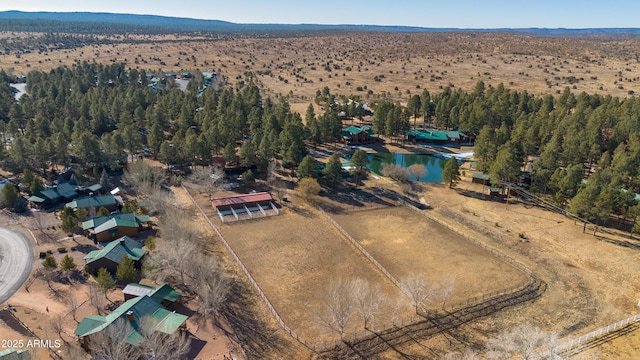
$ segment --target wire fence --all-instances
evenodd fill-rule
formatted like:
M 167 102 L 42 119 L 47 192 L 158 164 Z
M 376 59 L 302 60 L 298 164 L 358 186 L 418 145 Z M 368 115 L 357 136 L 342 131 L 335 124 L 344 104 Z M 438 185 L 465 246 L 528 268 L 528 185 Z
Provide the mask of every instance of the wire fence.
M 196 207 L 201 213 L 207 222 L 214 231 L 225 247 L 240 267 L 265 303 L 267 307 L 281 327 L 292 337 L 299 342 L 311 350 L 316 351 L 316 346 L 308 343 L 308 342 L 298 336 L 291 328 L 286 325 L 278 313 L 262 290 L 249 271 L 244 265 L 240 259 L 218 229 L 213 223 L 204 211 L 192 196 L 186 187 L 182 184 L 182 188 Z

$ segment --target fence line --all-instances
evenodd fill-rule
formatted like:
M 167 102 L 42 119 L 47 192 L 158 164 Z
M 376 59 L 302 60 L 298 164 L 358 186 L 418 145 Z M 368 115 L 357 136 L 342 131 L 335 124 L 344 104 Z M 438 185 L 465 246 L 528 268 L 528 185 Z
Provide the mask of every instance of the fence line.
M 413 205 L 399 198 L 398 201 L 410 209 L 433 221 L 434 221 L 461 236 L 468 241 L 477 246 L 506 261 L 507 263 L 524 272 L 535 279 L 537 279 L 537 277 L 529 268 L 505 254 L 467 235 L 438 218 L 419 209 Z
M 349 242 L 354 246 L 377 268 L 399 288 L 406 293 L 405 288 L 376 260 L 352 237 L 335 221 L 331 217 L 329 214 L 324 211 L 320 205 L 316 205 L 318 209 L 333 226 L 340 231 Z
M 573 348 L 582 344 L 592 341 L 592 340 L 601 336 L 606 335 L 618 329 L 626 326 L 640 321 L 640 313 L 630 317 L 609 325 L 593 331 L 589 333 L 573 339 L 562 344 L 552 349 L 555 353 L 567 352 Z M 542 354 L 537 354 L 536 358 L 542 358 Z
M 183 185 L 181 186 L 196 207 L 201 213 L 207 222 L 214 231 L 225 247 L 235 260 L 247 277 L 265 303 L 268 308 L 279 324 L 289 335 L 311 350 L 316 351 L 316 347 L 314 345 L 308 344 L 305 340 L 301 338 L 290 328 L 286 325 L 258 284 L 232 248 L 222 235 L 216 226 L 211 221 L 208 216 L 191 195 L 187 188 Z
M 422 211 L 416 207 L 401 199 L 397 199 L 400 203 L 434 221 L 461 236 L 468 241 L 477 246 L 504 260 L 511 265 L 530 276 L 529 280 L 508 288 L 484 294 L 447 306 L 448 313 L 455 313 L 461 311 L 469 311 L 485 303 L 487 307 L 494 303 L 506 302 L 533 292 L 532 298 L 538 297 L 540 293 L 546 291 L 546 284 L 536 277 L 533 272 L 524 265 L 504 254 L 488 246 L 450 226 L 446 223 Z M 349 242 L 353 245 L 401 290 L 405 291 L 404 287 L 380 264 L 352 237 L 327 213 L 317 204 L 318 209 L 327 219 L 332 225 L 342 233 Z M 428 313 L 423 308 L 418 311 L 419 317 L 415 317 L 401 320 L 401 327 L 422 321 L 430 317 Z M 345 337 L 345 341 L 353 342 L 366 341 L 371 335 L 365 331 L 361 334 L 355 334 Z M 343 343 L 338 340 L 325 344 L 323 352 L 339 346 Z M 390 324 L 383 324 L 382 329 L 390 329 L 398 327 L 395 321 Z M 435 315 L 440 317 L 440 310 L 436 310 Z M 446 316 L 447 310 L 442 309 L 443 316 Z
M 30 335 L 30 336 L 35 338 L 43 342 L 45 341 L 41 339 L 41 338 L 34 333 L 29 327 L 18 318 L 15 315 L 11 309 L 11 305 L 1 310 L 7 311 L 6 312 L 10 317 L 24 328 Z M 48 346 L 47 347 L 48 351 L 52 358 L 59 360 L 62 360 L 62 358 L 52 347 Z

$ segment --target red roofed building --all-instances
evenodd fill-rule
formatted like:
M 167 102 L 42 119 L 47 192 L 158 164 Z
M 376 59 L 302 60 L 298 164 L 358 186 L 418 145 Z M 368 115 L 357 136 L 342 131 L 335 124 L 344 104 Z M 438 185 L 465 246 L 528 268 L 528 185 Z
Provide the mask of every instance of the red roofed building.
M 213 199 L 212 203 L 216 210 L 222 222 L 238 220 L 244 220 L 259 217 L 265 217 L 279 214 L 279 210 L 274 204 L 272 196 L 267 192 L 261 192 L 259 193 L 252 193 Z

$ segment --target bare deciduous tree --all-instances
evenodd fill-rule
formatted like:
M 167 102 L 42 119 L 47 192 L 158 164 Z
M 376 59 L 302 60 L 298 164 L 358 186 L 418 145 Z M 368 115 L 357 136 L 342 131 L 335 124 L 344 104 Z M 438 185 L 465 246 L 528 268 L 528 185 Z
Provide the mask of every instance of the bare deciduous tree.
M 443 311 L 445 309 L 445 305 L 450 296 L 454 289 L 455 284 L 455 280 L 453 277 L 449 277 L 443 281 L 441 285 L 442 307 Z
M 45 219 L 43 214 L 39 211 L 33 211 L 31 212 L 32 216 L 32 221 L 34 229 L 39 231 L 45 241 L 50 241 L 51 239 L 51 235 L 46 233 L 45 230 Z
M 186 277 L 189 273 L 193 256 L 198 251 L 198 247 L 192 240 L 181 239 L 167 240 L 160 241 L 158 245 L 157 250 L 147 256 L 144 265 L 144 275 L 159 282 L 167 282 L 172 285 L 185 288 L 187 284 Z
M 224 182 L 224 178 L 225 174 L 222 168 L 218 167 L 208 166 L 210 167 L 198 168 L 192 173 L 189 178 L 190 182 L 197 186 L 199 189 L 203 189 L 207 194 L 210 199 L 218 190 L 222 189 Z
M 73 320 L 79 323 L 79 322 L 76 317 L 77 315 L 77 311 L 81 305 L 73 296 L 69 296 L 66 301 L 66 302 L 70 309 L 69 313 L 72 315 Z
M 101 316 L 104 305 L 104 298 L 100 292 L 95 284 L 91 284 L 89 287 L 89 290 L 87 294 L 89 300 L 91 304 L 91 305 L 95 307 L 97 312 L 98 312 Z
M 125 340 L 127 335 L 131 333 L 131 326 L 125 319 L 118 319 L 101 332 L 90 335 L 89 340 L 89 349 L 94 358 L 116 360 L 122 360 L 135 359 L 140 356 L 140 352 L 138 348 L 128 344 Z
M 471 349 L 467 349 L 462 353 L 460 354 L 451 352 L 446 354 L 443 360 L 479 360 L 480 358 L 478 354 L 476 352 Z
M 524 323 L 512 329 L 509 329 L 499 334 L 496 338 L 490 339 L 487 343 L 487 357 L 491 359 L 511 359 L 515 357 L 525 360 L 533 359 L 537 349 L 541 351 L 546 350 L 547 352 L 540 353 L 542 359 L 554 360 L 561 359 L 555 352 L 554 349 L 557 338 L 556 334 L 548 333 L 528 323 Z
M 341 342 L 343 340 L 344 334 L 351 321 L 354 310 L 353 286 L 353 282 L 344 279 L 340 279 L 336 281 L 332 281 L 323 295 L 324 311 L 319 315 L 319 322 L 329 329 L 338 333 Z
M 390 311 L 392 318 L 392 323 L 395 327 L 397 320 L 398 322 L 399 315 L 405 312 L 406 308 L 410 306 L 407 301 L 405 296 L 400 296 L 394 301 L 396 302 L 390 301 L 387 302 L 388 306 L 390 306 Z
M 224 273 L 219 267 L 215 258 L 210 256 L 201 255 L 195 257 L 189 270 L 193 282 L 193 291 L 200 301 L 198 312 L 202 317 L 206 325 L 207 318 L 216 321 L 217 311 L 226 299 L 228 292 L 228 279 Z
M 413 164 L 408 167 L 407 170 L 410 176 L 414 178 L 415 180 L 413 181 L 419 181 L 419 179 L 427 175 L 427 169 L 424 164 Z
M 276 171 L 277 161 L 274 159 L 270 161 L 267 167 L 267 185 L 272 188 L 273 187 L 275 183 L 277 178 L 276 175 Z
M 371 285 L 368 281 L 358 278 L 353 281 L 354 298 L 357 306 L 357 309 L 362 319 L 364 328 L 367 329 L 373 323 L 375 318 L 381 310 L 381 306 L 385 300 L 379 285 Z
M 149 194 L 154 191 L 160 189 L 163 185 L 167 183 L 167 174 L 160 168 L 151 166 L 141 158 L 136 161 L 128 164 L 127 168 L 124 172 L 123 179 L 126 184 L 141 194 Z
M 417 315 L 419 308 L 425 306 L 428 302 L 437 292 L 437 285 L 429 285 L 423 275 L 412 274 L 400 280 L 403 288 L 403 289 L 411 298 Z
M 151 333 L 143 333 L 143 338 L 142 342 L 137 349 L 142 358 L 158 360 L 175 360 L 185 359 L 186 354 L 190 351 L 191 339 L 188 334 L 177 331 L 172 334 L 168 334 L 158 331 L 154 331 Z M 158 322 L 151 318 L 143 318 L 140 323 L 146 323 L 144 328 L 157 328 L 152 324 L 148 322 Z

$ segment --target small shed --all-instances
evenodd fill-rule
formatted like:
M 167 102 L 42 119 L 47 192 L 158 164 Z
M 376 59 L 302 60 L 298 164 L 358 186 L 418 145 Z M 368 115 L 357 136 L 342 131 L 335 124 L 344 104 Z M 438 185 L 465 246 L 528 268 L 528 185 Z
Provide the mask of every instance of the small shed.
M 271 216 L 275 215 L 279 215 L 279 210 L 274 204 L 272 196 L 267 192 L 260 192 L 258 193 L 252 193 L 213 199 L 212 202 L 222 222 L 238 220 L 244 220 L 254 218 Z

